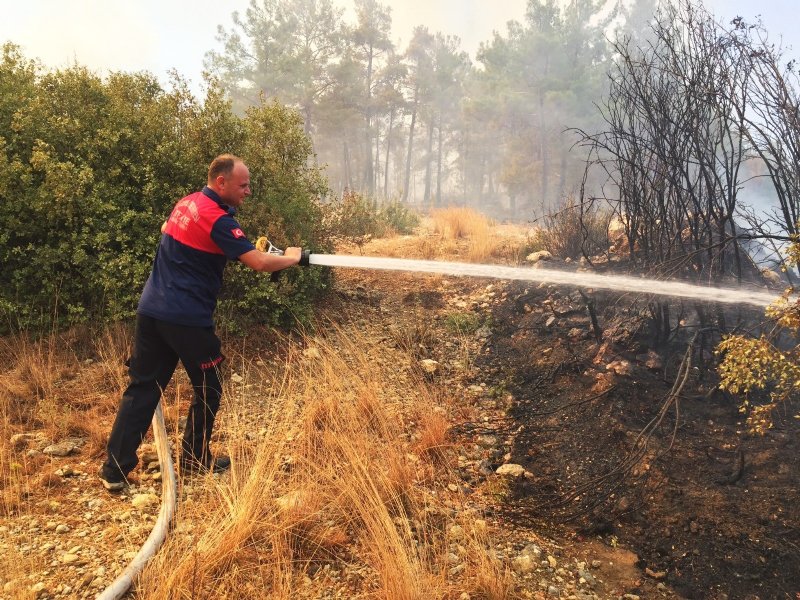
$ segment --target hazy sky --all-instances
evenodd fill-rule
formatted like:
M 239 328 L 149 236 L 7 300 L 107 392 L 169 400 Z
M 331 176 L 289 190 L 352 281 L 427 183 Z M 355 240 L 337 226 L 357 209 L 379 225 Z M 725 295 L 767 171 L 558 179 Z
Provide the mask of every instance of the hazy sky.
M 38 58 L 48 66 L 58 67 L 77 62 L 101 73 L 107 70 L 148 70 L 163 78 L 172 67 L 191 81 L 195 90 L 199 87 L 204 53 L 219 46 L 215 39 L 217 25 L 230 26 L 232 11 L 245 9 L 250 0 L 6 0 L 0 25 L 0 42 L 12 41 L 20 45 L 28 58 Z M 415 25 L 426 24 L 431 30 L 461 36 L 463 47 L 473 58 L 480 42 L 490 39 L 493 29 L 504 33 L 506 21 L 523 19 L 526 0 L 388 0 L 392 10 L 394 38 L 401 48 L 407 42 Z M 725 21 L 738 14 L 748 17 L 760 14 L 774 39 L 781 37 L 800 52 L 800 33 L 795 23 L 797 0 L 706 0 L 706 6 Z M 352 4 L 347 0 L 337 0 L 342 7 Z

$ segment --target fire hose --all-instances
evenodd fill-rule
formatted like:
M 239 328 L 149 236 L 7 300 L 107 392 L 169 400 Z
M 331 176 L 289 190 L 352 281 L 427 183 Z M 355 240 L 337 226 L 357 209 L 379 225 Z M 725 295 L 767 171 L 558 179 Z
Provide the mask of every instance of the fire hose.
M 162 409 L 160 401 L 154 414 L 152 423 L 155 443 L 162 475 L 162 500 L 160 512 L 156 522 L 149 536 L 136 555 L 122 572 L 102 593 L 97 596 L 97 600 L 116 600 L 126 593 L 149 559 L 154 555 L 165 539 L 176 508 L 177 498 L 176 494 L 177 486 Z

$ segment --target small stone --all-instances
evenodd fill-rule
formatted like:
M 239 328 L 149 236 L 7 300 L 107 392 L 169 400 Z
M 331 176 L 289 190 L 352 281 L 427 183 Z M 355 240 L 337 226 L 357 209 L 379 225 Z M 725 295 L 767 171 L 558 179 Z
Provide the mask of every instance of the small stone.
M 460 564 L 453 567 L 449 570 L 449 575 L 454 576 L 458 575 L 461 573 L 465 570 L 465 566 L 464 564 Z
M 439 367 L 439 363 L 432 359 L 423 359 L 419 361 L 419 363 L 425 373 L 434 374 L 438 371 Z
M 545 250 L 534 252 L 526 256 L 526 261 L 535 264 L 541 261 L 547 261 L 552 259 L 552 254 Z
M 457 540 L 463 539 L 464 535 L 464 531 L 462 527 L 458 525 L 452 525 L 449 530 L 449 534 L 452 539 Z
M 56 533 L 61 534 L 66 533 L 70 531 L 70 527 L 68 525 L 64 524 L 60 524 L 56 526 L 55 531 Z
M 157 452 L 151 450 L 143 452 L 141 458 L 141 463 L 149 465 L 154 462 L 158 463 L 159 459 Z
M 61 562 L 65 564 L 72 564 L 77 562 L 81 559 L 77 554 L 66 553 L 61 556 Z
M 517 478 L 525 476 L 527 472 L 526 472 L 525 468 L 518 464 L 512 463 L 506 463 L 497 468 L 496 474 L 503 476 L 508 476 L 512 477 Z
M 235 383 L 241 383 L 245 380 L 242 376 L 237 373 L 233 373 L 230 377 L 230 380 Z
M 303 356 L 309 359 L 316 360 L 321 358 L 321 354 L 317 347 L 307 347 L 302 352 Z
M 150 506 L 157 505 L 159 502 L 159 498 L 154 494 L 147 493 L 149 494 L 138 494 L 132 497 L 131 503 L 135 508 L 140 509 L 146 508 Z
M 497 436 L 491 435 L 481 435 L 478 439 L 478 444 L 482 446 L 487 448 L 495 446 L 499 443 Z
M 10 443 L 13 448 L 18 448 L 22 447 L 26 445 L 31 441 L 35 439 L 34 434 L 30 433 L 19 433 L 11 436 Z
M 547 556 L 547 561 L 550 568 L 555 569 L 557 566 L 557 560 L 554 556 L 550 555 Z
M 531 543 L 531 544 L 526 545 L 522 552 L 523 555 L 527 555 L 533 558 L 538 559 L 542 556 L 542 550 L 535 544 Z
M 531 556 L 527 554 L 522 554 L 514 559 L 512 563 L 512 567 L 514 571 L 520 574 L 527 574 L 532 572 L 535 570 L 536 564 Z
M 65 457 L 73 453 L 76 448 L 76 444 L 73 442 L 66 441 L 60 443 L 54 444 L 46 447 L 43 451 L 43 453 L 50 456 Z

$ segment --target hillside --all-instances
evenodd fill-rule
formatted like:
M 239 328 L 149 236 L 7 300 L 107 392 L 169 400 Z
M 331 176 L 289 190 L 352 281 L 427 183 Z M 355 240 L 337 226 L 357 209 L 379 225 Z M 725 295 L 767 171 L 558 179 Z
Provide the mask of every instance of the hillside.
M 683 355 L 680 342 L 657 349 L 648 347 L 645 310 L 626 296 L 592 294 L 603 333 L 598 341 L 580 293 L 550 286 L 399 273 L 341 270 L 312 330 L 287 337 L 263 329 L 225 340 L 227 386 L 215 447 L 233 456 L 233 470 L 225 475 L 181 479 L 178 516 L 168 542 L 145 571 L 134 597 L 407 598 L 792 598 L 799 589 L 797 423 L 790 415 L 765 439 L 743 436 L 735 403 L 710 393 L 714 382 L 689 376 L 676 401 L 666 404 Z M 106 493 L 95 478 L 100 454 L 124 377 L 121 362 L 127 341 L 124 329 L 103 339 L 61 338 L 47 346 L 5 341 L 2 390 L 7 408 L 3 445 L 2 513 L 0 519 L 0 595 L 10 598 L 91 598 L 111 581 L 145 539 L 158 511 L 160 480 L 156 459 L 146 447 L 132 486 L 119 496 Z M 420 257 L 433 238 L 377 240 L 341 252 Z M 164 394 L 168 430 L 177 437 L 188 396 L 183 375 Z M 26 421 L 23 403 L 37 398 L 40 406 Z M 453 242 L 447 259 L 466 253 L 466 244 Z M 516 232 L 502 232 L 505 248 L 513 248 Z

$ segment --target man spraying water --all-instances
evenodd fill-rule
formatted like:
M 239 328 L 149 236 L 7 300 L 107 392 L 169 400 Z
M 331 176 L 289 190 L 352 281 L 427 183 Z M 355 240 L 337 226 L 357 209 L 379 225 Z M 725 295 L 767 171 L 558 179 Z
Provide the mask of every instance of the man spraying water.
M 231 465 L 228 457 L 211 455 L 209 443 L 222 392 L 222 381 L 219 368 L 224 359 L 214 328 L 213 316 L 222 282 L 223 270 L 228 261 L 237 260 L 258 272 L 276 272 L 299 263 L 303 255 L 300 247 L 292 247 L 280 254 L 260 252 L 248 239 L 235 218 L 236 212 L 251 193 L 249 170 L 242 160 L 230 154 L 224 154 L 214 159 L 209 167 L 207 185 L 203 189 L 180 200 L 162 227 L 162 236 L 150 276 L 138 304 L 133 353 L 128 363 L 130 382 L 123 395 L 107 446 L 107 458 L 99 473 L 103 486 L 110 491 L 123 490 L 128 473 L 138 464 L 137 451 L 149 426 L 158 403 L 180 359 L 191 381 L 194 393 L 182 442 L 180 462 L 189 471 L 224 471 Z

